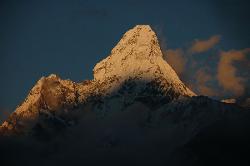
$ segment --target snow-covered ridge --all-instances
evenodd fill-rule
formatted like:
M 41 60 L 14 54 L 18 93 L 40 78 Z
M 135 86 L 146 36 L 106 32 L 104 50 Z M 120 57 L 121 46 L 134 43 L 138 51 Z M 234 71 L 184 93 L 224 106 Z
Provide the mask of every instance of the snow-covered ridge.
M 6 128 L 9 130 L 13 130 L 23 128 L 27 130 L 34 125 L 37 121 L 39 117 L 40 112 L 44 110 L 49 110 L 52 114 L 57 113 L 62 109 L 72 108 L 76 103 L 76 88 L 75 83 L 69 80 L 63 80 L 58 77 L 52 73 L 49 77 L 42 77 L 31 90 L 25 100 L 21 105 L 16 108 L 15 112 L 11 114 L 9 118 L 4 122 L 0 128 Z

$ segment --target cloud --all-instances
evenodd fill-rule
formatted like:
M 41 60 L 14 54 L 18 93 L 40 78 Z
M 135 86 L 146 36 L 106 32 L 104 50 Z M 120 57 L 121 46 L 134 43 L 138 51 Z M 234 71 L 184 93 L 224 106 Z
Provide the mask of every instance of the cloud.
M 204 53 L 208 52 L 212 48 L 219 42 L 221 37 L 218 35 L 214 35 L 206 40 L 202 40 L 196 39 L 191 46 L 187 48 L 181 47 L 174 49 L 166 49 L 165 38 L 160 35 L 160 38 L 163 43 L 161 47 L 163 50 L 164 58 L 172 67 L 176 72 L 181 79 L 190 89 L 194 90 L 197 94 L 216 97 L 228 97 L 228 95 L 236 95 L 233 97 L 238 98 L 244 95 L 247 91 L 247 85 L 249 81 L 249 77 L 245 71 L 248 70 L 250 64 L 248 59 L 250 59 L 245 56 L 250 52 L 250 48 L 245 49 L 241 50 L 234 50 L 219 52 L 212 54 L 215 56 L 209 56 L 204 62 L 204 58 L 195 58 L 194 54 L 200 53 Z M 240 66 L 236 66 L 235 62 L 240 62 Z M 240 72 L 241 76 L 238 75 Z
M 207 51 L 212 48 L 219 42 L 221 37 L 218 35 L 213 35 L 215 36 L 211 36 L 209 39 L 205 40 L 200 40 L 196 39 L 193 43 L 190 49 L 189 50 L 189 51 L 191 54 L 202 53 Z
M 181 49 L 180 48 L 178 49 L 168 49 L 168 50 L 164 52 L 164 59 L 171 65 L 178 75 L 187 85 L 190 89 L 196 90 L 198 94 L 202 95 L 211 96 L 216 96 L 218 95 L 214 89 L 210 86 L 208 85 L 210 81 L 215 80 L 209 72 L 209 68 L 199 68 L 197 72 L 191 74 L 191 72 L 194 72 L 194 70 L 190 70 L 191 68 L 195 68 L 198 64 L 192 57 L 187 54 Z M 194 75 L 194 77 L 193 81 L 189 81 L 191 77 L 190 75 Z M 189 65 L 186 61 L 190 61 Z M 189 69 L 188 71 L 187 67 L 188 65 Z
M 178 49 L 174 50 L 175 49 L 170 49 L 164 52 L 164 58 L 173 68 L 179 76 L 183 74 L 185 67 L 186 63 L 186 59 L 185 59 L 183 50 L 182 49 Z
M 216 96 L 218 95 L 214 89 L 209 86 L 208 85 L 209 82 L 213 80 L 213 79 L 212 75 L 208 73 L 205 69 L 199 69 L 196 73 L 195 77 L 196 79 L 196 86 L 199 93 L 200 94 L 210 96 Z
M 245 61 L 246 59 L 246 55 L 250 52 L 250 48 L 246 48 L 248 49 L 238 50 L 232 50 L 225 52 L 221 52 L 220 55 L 220 59 L 218 65 L 217 72 L 217 78 L 220 85 L 221 86 L 222 86 L 224 90 L 231 92 L 235 95 L 239 96 L 243 94 L 245 89 L 245 83 L 247 79 L 247 78 L 242 77 L 237 75 L 238 71 L 238 70 L 234 64 L 234 62 L 239 61 Z

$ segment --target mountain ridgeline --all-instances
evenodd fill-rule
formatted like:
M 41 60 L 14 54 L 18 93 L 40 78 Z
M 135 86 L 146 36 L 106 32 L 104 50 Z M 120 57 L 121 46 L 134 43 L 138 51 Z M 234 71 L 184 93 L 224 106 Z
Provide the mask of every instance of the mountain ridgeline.
M 172 68 L 164 59 L 155 32 L 147 25 L 138 25 L 126 32 L 116 46 L 112 49 L 111 54 L 96 65 L 93 70 L 94 79 L 78 83 L 68 80 L 64 80 L 53 74 L 47 77 L 42 77 L 31 90 L 24 102 L 4 121 L 0 128 L 0 145 L 2 161 L 11 166 L 21 162 L 27 165 L 69 165 L 97 165 L 101 163 L 119 165 L 184 165 L 209 165 L 215 162 L 222 164 L 233 162 L 243 165 L 239 160 L 246 162 L 248 157 L 243 148 L 249 146 L 248 142 L 250 127 L 248 120 L 250 117 L 248 111 L 234 104 L 229 104 L 214 100 L 204 96 L 198 96 L 183 83 Z M 238 147 L 236 154 L 233 150 Z

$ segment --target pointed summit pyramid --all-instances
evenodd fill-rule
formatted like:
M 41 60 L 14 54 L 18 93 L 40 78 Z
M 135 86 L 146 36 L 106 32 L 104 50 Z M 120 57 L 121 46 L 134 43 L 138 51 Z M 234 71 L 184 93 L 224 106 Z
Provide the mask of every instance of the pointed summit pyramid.
M 175 91 L 181 95 L 190 96 L 196 95 L 185 86 L 179 78 L 176 73 L 167 62 L 163 59 L 163 55 L 160 48 L 157 37 L 155 33 L 149 25 L 137 25 L 132 29 L 125 33 L 121 40 L 119 42 L 112 50 L 110 55 L 106 58 L 97 64 L 94 68 L 94 80 L 101 82 L 106 82 L 112 78 L 116 77 L 119 81 L 118 85 L 124 81 L 130 78 L 136 78 L 148 82 L 158 79 L 164 80 L 168 84 L 167 86 L 171 85 L 174 91 Z M 111 87 L 114 88 L 115 84 Z

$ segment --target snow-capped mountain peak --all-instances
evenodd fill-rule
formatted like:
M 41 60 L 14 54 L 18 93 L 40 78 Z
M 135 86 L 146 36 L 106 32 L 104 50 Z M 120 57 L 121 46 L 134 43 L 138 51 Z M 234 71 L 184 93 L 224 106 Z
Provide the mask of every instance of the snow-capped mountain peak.
M 171 85 L 175 91 L 178 91 L 181 95 L 194 96 L 195 94 L 184 85 L 179 78 L 176 73 L 167 62 L 163 59 L 163 55 L 161 51 L 159 43 L 156 35 L 149 25 L 137 25 L 132 29 L 128 31 L 124 34 L 122 38 L 119 42 L 112 50 L 110 55 L 106 58 L 100 62 L 95 65 L 94 70 L 94 80 L 101 82 L 107 82 L 111 78 L 117 78 L 119 81 L 118 86 L 126 80 L 130 78 L 136 78 L 145 82 L 149 82 L 158 79 L 164 79 L 168 84 L 167 86 Z M 112 88 L 118 85 L 116 81 L 116 85 L 113 85 Z
M 55 119 L 66 125 L 72 121 L 75 117 L 79 118 L 76 109 L 77 108 L 93 104 L 92 110 L 98 110 L 102 112 L 108 111 L 106 109 L 119 105 L 118 110 L 123 110 L 129 105 L 139 101 L 146 104 L 151 108 L 155 108 L 172 101 L 182 96 L 186 96 L 191 97 L 196 95 L 184 85 L 170 65 L 164 60 L 156 34 L 148 25 L 137 25 L 132 29 L 125 33 L 121 40 L 112 50 L 109 56 L 94 66 L 94 79 L 89 81 L 85 81 L 78 83 L 68 80 L 64 80 L 53 74 L 47 77 L 42 77 L 32 89 L 25 100 L 10 116 L 0 127 L 0 132 L 7 133 L 15 133 L 28 131 L 39 124 L 41 126 L 47 124 L 48 119 Z M 42 119 L 45 115 L 46 120 Z M 116 99 L 114 103 L 114 98 Z

